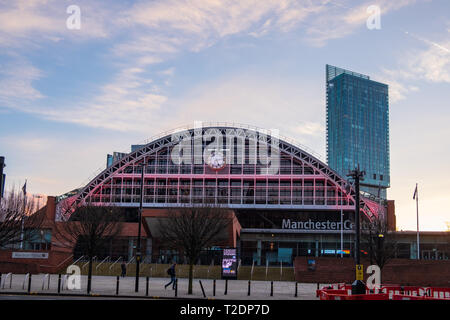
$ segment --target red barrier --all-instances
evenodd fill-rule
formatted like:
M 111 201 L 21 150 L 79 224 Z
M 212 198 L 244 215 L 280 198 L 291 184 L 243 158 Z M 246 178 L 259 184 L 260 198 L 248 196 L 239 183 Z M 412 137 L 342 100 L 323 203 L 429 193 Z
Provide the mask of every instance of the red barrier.
M 320 289 L 316 291 L 316 297 L 319 297 L 321 293 L 322 292 L 323 292 L 329 295 L 331 294 L 336 295 L 345 295 L 347 294 L 346 290 L 327 289 L 326 289 Z
M 375 294 L 353 295 L 347 295 L 345 290 L 320 290 L 319 294 L 320 300 L 388 300 L 388 297 L 389 298 L 387 294 Z M 329 291 L 335 291 L 333 292 L 339 291 L 344 293 L 332 293 Z
M 392 300 L 425 300 L 425 297 L 420 296 L 416 296 L 400 295 L 395 294 L 392 296 Z
M 316 296 L 320 298 L 320 300 L 443 300 L 450 301 L 450 288 L 421 287 L 413 286 L 385 285 L 378 289 L 377 288 L 372 290 L 366 289 L 366 294 L 360 295 L 351 295 L 351 285 L 343 284 L 334 284 L 336 285 L 326 286 L 321 289 L 316 291 Z
M 393 295 L 392 301 L 393 300 L 438 300 L 442 301 L 442 300 L 446 301 L 450 301 L 450 298 L 440 298 L 424 296 L 420 296 L 402 295 Z

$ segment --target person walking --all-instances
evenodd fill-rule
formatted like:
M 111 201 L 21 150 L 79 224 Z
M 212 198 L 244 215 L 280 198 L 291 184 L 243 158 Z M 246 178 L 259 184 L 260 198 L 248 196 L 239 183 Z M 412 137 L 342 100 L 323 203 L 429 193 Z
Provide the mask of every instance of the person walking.
M 121 277 L 125 277 L 126 275 L 126 263 L 123 261 L 121 264 Z
M 171 279 L 171 281 L 165 285 L 165 290 L 171 283 L 173 291 L 175 289 L 176 281 L 176 273 L 175 269 L 176 267 L 176 263 L 173 263 L 171 267 L 167 270 L 168 275 L 170 275 Z

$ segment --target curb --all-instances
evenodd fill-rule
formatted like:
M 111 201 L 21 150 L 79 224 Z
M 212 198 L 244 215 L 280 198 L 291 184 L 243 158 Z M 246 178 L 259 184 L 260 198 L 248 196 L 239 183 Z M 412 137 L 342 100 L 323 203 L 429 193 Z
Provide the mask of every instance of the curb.
M 138 300 L 142 299 L 147 300 L 167 299 L 170 300 L 196 300 L 200 301 L 209 300 L 214 300 L 209 298 L 172 297 L 150 296 L 139 296 L 121 295 L 99 294 L 92 293 L 88 295 L 89 294 L 63 294 L 51 293 L 29 292 L 31 293 L 25 292 L 0 292 L 0 296 L 3 295 L 10 295 L 33 296 L 46 296 L 69 297 L 77 297 L 92 298 L 90 297 L 99 298 L 113 298 L 118 299 L 116 298 L 134 299 Z

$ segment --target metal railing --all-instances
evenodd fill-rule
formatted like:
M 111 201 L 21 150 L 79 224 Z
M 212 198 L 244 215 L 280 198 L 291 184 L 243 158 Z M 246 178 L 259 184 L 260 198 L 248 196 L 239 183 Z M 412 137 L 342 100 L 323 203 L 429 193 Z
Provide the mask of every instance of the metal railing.
M 61 290 L 68 289 L 68 279 L 69 275 L 65 274 L 66 275 L 63 275 L 61 286 Z
M 89 260 L 82 266 L 82 270 L 83 269 L 89 264 Z M 93 264 L 95 261 L 96 263 L 97 257 L 97 256 L 94 256 L 92 259 Z
M 96 267 L 96 269 L 97 271 L 100 266 L 101 265 L 105 262 L 108 261 L 109 263 L 110 257 L 111 256 L 108 256 L 100 262 Z
M 10 282 L 10 290 L 12 287 L 12 273 L 10 272 L 11 273 L 7 273 L 3 281 L 2 285 L 2 289 L 6 288 L 5 287 L 5 284 L 8 278 L 9 278 Z
M 25 289 L 25 285 L 27 284 L 30 277 L 30 273 L 29 273 L 25 274 L 25 276 L 23 282 L 22 289 Z
M 82 256 L 78 258 L 75 262 L 72 263 L 75 264 L 77 263 L 85 257 L 83 254 Z
M 123 258 L 121 255 L 119 258 L 110 265 L 109 269 L 110 273 L 115 264 L 119 262 L 119 261 L 123 259 Z
M 43 278 L 42 286 L 42 290 L 45 290 L 45 286 L 47 283 L 47 290 L 51 289 L 50 288 L 50 274 L 45 274 Z
M 126 263 L 126 267 L 127 266 L 135 260 L 135 256 L 134 256 Z

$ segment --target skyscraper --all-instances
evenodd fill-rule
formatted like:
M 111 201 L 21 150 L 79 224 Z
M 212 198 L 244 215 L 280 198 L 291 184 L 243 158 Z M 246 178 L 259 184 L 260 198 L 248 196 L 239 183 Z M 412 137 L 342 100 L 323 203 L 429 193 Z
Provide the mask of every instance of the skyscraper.
M 326 64 L 327 134 L 327 161 L 329 166 L 344 177 L 359 164 L 361 170 L 367 172 L 361 186 L 361 190 L 382 198 L 386 200 L 386 190 L 390 185 L 389 129 L 388 85 L 371 80 L 368 76 Z

